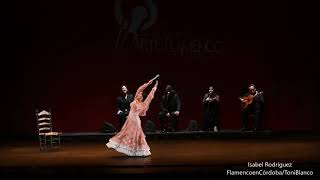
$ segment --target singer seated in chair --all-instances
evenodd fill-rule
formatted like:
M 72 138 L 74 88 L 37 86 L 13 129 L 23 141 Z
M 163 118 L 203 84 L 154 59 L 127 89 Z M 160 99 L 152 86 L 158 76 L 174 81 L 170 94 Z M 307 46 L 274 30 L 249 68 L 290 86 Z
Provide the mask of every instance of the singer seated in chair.
M 247 130 L 248 122 L 249 117 L 252 116 L 254 117 L 254 131 L 256 131 L 260 128 L 261 124 L 262 114 L 264 107 L 264 98 L 263 93 L 261 90 L 260 92 L 256 90 L 256 88 L 254 84 L 250 84 L 248 88 L 249 92 L 239 98 L 242 104 L 241 105 L 241 110 L 242 110 L 241 114 L 242 122 L 243 126 L 241 130 Z
M 117 116 L 119 120 L 120 126 L 119 130 L 120 129 L 121 129 L 126 120 L 128 115 L 130 111 L 130 104 L 133 100 L 134 99 L 133 94 L 129 93 L 128 89 L 126 85 L 123 85 L 121 88 L 121 95 L 117 97 L 116 102 L 117 112 Z
M 161 110 L 159 114 L 161 129 L 163 132 L 168 131 L 172 131 L 170 132 L 177 131 L 177 128 L 179 119 L 181 104 L 178 94 L 175 91 L 171 85 L 167 85 L 165 94 L 162 96 L 161 103 Z

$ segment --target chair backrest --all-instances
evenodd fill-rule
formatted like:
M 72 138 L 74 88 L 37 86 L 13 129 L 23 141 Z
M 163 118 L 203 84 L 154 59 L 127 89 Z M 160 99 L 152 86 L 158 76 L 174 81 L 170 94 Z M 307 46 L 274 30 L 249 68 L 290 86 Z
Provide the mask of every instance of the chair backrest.
M 199 129 L 198 124 L 196 120 L 191 120 L 188 125 L 188 126 L 187 130 L 190 131 L 199 131 Z
M 52 115 L 50 109 L 49 111 L 43 110 L 39 112 L 40 111 L 36 110 L 36 115 L 37 125 L 39 133 L 43 133 L 52 132 Z
M 106 121 L 105 122 L 104 120 L 103 125 L 102 131 L 106 133 L 111 133 L 116 132 L 116 128 L 110 123 Z
M 147 120 L 143 128 L 143 131 L 146 132 L 156 132 L 156 127 L 155 122 L 154 124 L 151 120 Z

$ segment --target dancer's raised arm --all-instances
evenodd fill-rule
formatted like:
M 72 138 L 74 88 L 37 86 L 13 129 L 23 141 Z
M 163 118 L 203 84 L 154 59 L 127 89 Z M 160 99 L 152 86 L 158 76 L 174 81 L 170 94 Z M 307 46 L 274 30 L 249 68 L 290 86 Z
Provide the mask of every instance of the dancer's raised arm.
M 155 91 L 157 90 L 158 82 L 157 80 L 156 83 L 152 89 L 143 103 L 143 108 L 139 115 L 142 116 L 146 116 L 146 112 L 148 111 L 149 107 L 149 106 L 151 102 L 154 97 Z
M 147 97 L 144 102 L 146 106 L 150 106 L 149 105 L 154 97 L 155 91 L 157 90 L 158 82 L 157 80 L 154 86 L 150 92 L 149 93 Z
M 145 83 L 138 88 L 135 95 L 134 99 L 137 100 L 138 96 L 141 94 L 142 96 L 142 92 L 151 84 L 152 84 L 152 83 L 151 79 L 148 83 Z

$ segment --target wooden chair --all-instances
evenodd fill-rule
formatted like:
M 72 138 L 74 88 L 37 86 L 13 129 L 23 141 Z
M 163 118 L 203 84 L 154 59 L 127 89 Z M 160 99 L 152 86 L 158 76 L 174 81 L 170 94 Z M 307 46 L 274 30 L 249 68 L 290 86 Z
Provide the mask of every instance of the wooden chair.
M 36 112 L 36 118 L 37 122 L 38 134 L 40 146 L 40 151 L 46 151 L 52 149 L 56 149 L 60 150 L 60 135 L 63 133 L 59 132 L 54 132 L 52 126 L 52 114 L 50 110 L 48 111 L 42 110 L 40 113 L 37 109 Z

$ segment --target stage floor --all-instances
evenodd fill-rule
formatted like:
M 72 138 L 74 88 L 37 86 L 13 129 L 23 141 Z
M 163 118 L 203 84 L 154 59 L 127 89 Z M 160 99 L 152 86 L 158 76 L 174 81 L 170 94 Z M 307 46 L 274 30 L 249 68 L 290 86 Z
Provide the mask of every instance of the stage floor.
M 37 141 L 20 141 L 10 142 L 1 145 L 0 152 L 0 168 L 3 173 L 13 174 L 17 173 L 34 174 L 48 173 L 59 174 L 82 174 L 99 173 L 115 175 L 126 174 L 177 174 L 181 173 L 185 175 L 194 174 L 204 174 L 208 175 L 219 174 L 224 175 L 228 169 L 237 169 L 248 168 L 248 162 L 276 162 L 293 163 L 293 167 L 287 169 L 294 170 L 298 169 L 313 170 L 318 170 L 320 166 L 320 157 L 319 153 L 320 141 L 320 137 L 302 137 L 300 138 L 271 138 L 249 139 L 171 139 L 152 139 L 148 141 L 151 148 L 152 156 L 143 158 L 137 157 L 128 157 L 111 149 L 106 148 L 105 144 L 107 140 L 85 141 L 70 141 L 62 142 L 60 151 L 42 152 L 39 151 L 39 146 Z

